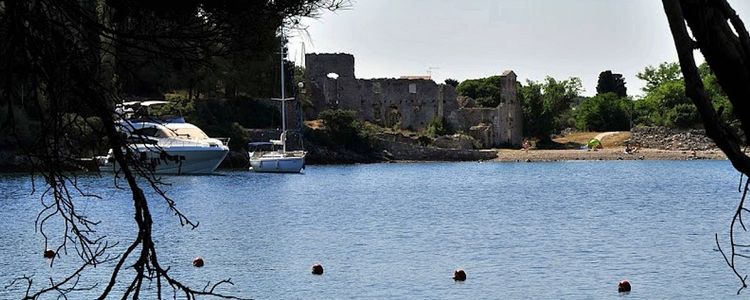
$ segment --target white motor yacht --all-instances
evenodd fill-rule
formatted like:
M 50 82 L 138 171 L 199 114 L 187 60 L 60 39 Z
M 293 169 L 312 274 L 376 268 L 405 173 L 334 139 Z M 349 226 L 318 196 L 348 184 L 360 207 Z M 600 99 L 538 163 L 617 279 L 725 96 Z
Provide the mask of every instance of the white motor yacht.
M 228 153 L 228 139 L 223 139 L 210 138 L 197 126 L 187 123 L 163 123 L 139 121 L 120 121 L 120 130 L 127 135 L 128 143 L 125 151 L 130 154 L 130 158 L 139 162 L 144 167 L 156 174 L 211 174 L 219 165 Z M 111 149 L 107 156 L 99 157 L 100 165 L 100 170 L 107 171 L 118 170 Z

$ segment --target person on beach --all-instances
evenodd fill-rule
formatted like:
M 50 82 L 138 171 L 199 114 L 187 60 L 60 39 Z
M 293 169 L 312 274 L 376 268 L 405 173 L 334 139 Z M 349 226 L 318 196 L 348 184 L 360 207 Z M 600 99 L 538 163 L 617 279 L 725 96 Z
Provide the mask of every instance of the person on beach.
M 630 142 L 626 143 L 625 153 L 629 154 L 633 154 L 638 152 L 639 148 L 638 145 L 634 145 L 632 148 Z
M 528 153 L 530 146 L 530 144 L 528 138 L 524 138 L 523 143 L 522 141 L 522 146 L 525 152 Z

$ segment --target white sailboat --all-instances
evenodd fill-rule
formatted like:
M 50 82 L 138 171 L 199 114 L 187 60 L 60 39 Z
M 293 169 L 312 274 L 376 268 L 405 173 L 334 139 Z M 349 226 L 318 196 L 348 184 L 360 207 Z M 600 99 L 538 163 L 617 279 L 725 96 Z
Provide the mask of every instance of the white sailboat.
M 254 143 L 248 143 L 250 149 L 249 154 L 250 170 L 256 172 L 281 173 L 299 173 L 304 169 L 305 165 L 304 160 L 306 155 L 306 151 L 287 151 L 286 107 L 286 102 L 294 100 L 296 98 L 285 98 L 285 91 L 284 60 L 284 50 L 282 44 L 281 51 L 281 60 L 280 64 L 281 70 L 281 98 L 272 98 L 272 100 L 281 101 L 282 127 L 282 132 L 279 140 L 272 140 L 268 142 Z M 258 148 L 264 146 L 271 146 L 272 151 L 263 151 Z M 281 146 L 281 151 L 272 149 L 276 146 Z

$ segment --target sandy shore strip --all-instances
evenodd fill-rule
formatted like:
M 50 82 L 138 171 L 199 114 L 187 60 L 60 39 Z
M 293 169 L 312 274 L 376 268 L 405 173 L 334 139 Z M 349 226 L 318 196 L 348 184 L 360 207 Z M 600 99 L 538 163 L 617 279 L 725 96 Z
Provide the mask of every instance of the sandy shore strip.
M 624 153 L 624 148 L 612 148 L 595 151 L 573 149 L 567 150 L 529 150 L 528 153 L 523 150 L 507 149 L 502 149 L 498 150 L 498 157 L 495 161 L 555 161 L 578 160 L 687 160 L 702 159 L 725 160 L 726 156 L 719 150 L 707 151 L 677 151 L 653 149 L 640 149 L 637 153 L 631 154 Z

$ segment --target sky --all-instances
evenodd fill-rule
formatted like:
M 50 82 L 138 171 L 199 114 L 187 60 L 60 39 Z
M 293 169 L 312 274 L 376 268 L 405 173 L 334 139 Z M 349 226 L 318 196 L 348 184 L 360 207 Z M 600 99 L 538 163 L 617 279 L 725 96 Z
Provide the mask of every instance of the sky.
M 513 70 L 523 83 L 528 79 L 541 82 L 547 75 L 559 79 L 578 77 L 583 81 L 585 95 L 595 95 L 598 75 L 607 69 L 624 75 L 629 95 L 640 95 L 645 83 L 634 76 L 647 66 L 677 61 L 677 55 L 661 2 L 656 0 L 357 0 L 353 0 L 349 9 L 323 13 L 319 18 L 302 20 L 306 30 L 291 30 L 290 53 L 299 64 L 303 53 L 349 53 L 355 56 L 355 75 L 359 78 L 388 78 L 406 75 L 431 75 L 435 81 L 442 82 L 447 78 L 462 80 L 498 75 L 505 70 Z M 729 0 L 742 19 L 750 25 L 750 0 Z

